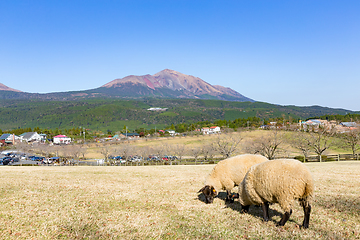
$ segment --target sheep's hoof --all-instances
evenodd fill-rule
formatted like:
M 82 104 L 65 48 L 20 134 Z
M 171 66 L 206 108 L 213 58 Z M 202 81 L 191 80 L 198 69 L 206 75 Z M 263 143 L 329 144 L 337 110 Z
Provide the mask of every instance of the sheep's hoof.
M 309 228 L 309 225 L 305 224 L 307 225 L 303 225 L 300 227 L 305 229 Z
M 245 206 L 241 205 L 241 209 L 242 207 L 241 212 L 242 213 L 248 213 L 249 211 L 250 204 L 249 206 Z
M 284 226 L 285 224 L 280 221 L 281 222 L 279 222 L 275 225 L 279 227 L 280 226 Z

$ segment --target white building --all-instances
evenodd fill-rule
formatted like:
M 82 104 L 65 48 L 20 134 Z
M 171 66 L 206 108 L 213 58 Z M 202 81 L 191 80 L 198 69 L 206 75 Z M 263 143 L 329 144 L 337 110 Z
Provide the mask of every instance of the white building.
M 36 132 L 27 132 L 25 133 L 24 133 L 19 136 L 21 140 L 21 141 L 32 142 L 38 142 L 43 140 L 43 137 L 41 136 Z
M 53 139 L 53 143 L 56 144 L 70 144 L 71 142 L 71 138 L 68 137 L 64 135 L 56 135 L 58 136 L 54 136 Z
M 209 128 L 207 127 L 203 127 L 201 130 L 202 134 L 211 134 L 220 133 L 221 131 L 220 127 L 216 126 L 213 126 Z
M 174 136 L 176 134 L 175 130 L 167 130 L 165 131 L 171 135 L 169 136 Z

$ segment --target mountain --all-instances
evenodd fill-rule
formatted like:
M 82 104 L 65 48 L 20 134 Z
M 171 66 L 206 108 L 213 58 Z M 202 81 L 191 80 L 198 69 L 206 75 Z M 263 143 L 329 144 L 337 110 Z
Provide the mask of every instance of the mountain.
M 8 87 L 5 85 L 1 83 L 0 84 L 0 91 L 7 91 L 18 92 L 22 92 L 22 91 L 10 88 L 11 87 Z
M 42 94 L 34 93 L 25 93 L 5 87 L 0 89 L 0 99 L 33 99 L 56 100 L 68 100 L 88 98 L 116 98 L 131 99 L 154 98 L 179 99 L 183 98 L 188 99 L 208 99 L 245 102 L 246 101 L 253 102 L 255 101 L 244 96 L 232 89 L 216 85 L 214 86 L 197 77 L 180 73 L 176 71 L 166 69 L 153 75 L 147 75 L 139 76 L 131 75 L 120 79 L 116 79 L 98 88 L 82 91 L 62 92 Z
M 181 98 L 204 99 L 213 99 L 233 101 L 248 101 L 253 102 L 254 100 L 250 99 L 231 89 L 220 86 L 214 86 L 197 77 L 180 73 L 169 69 L 166 69 L 153 75 L 133 76 L 135 75 L 128 76 L 120 79 L 116 79 L 102 86 L 99 90 L 106 92 L 107 88 L 109 93 L 114 92 L 114 90 L 122 95 L 131 95 L 139 97 L 142 96 L 152 96 L 168 98 Z

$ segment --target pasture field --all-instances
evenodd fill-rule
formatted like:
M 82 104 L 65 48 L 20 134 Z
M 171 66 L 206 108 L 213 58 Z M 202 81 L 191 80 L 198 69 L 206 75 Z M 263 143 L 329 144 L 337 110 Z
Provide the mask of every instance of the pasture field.
M 280 220 L 282 211 L 277 204 L 270 206 L 270 222 L 263 223 L 261 208 L 252 206 L 248 214 L 241 214 L 239 203 L 225 204 L 225 192 L 221 192 L 212 205 L 203 203 L 203 196 L 196 192 L 203 186 L 204 177 L 210 172 L 214 165 L 147 166 L 141 167 L 16 167 L 7 166 L 0 167 L 1 176 L 0 197 L 1 202 L 0 219 L 0 239 L 360 239 L 360 161 L 342 162 L 308 163 L 307 165 L 312 172 L 316 187 L 309 229 L 300 229 L 304 213 L 297 202 L 294 207 L 292 215 L 284 227 L 278 227 L 274 224 Z

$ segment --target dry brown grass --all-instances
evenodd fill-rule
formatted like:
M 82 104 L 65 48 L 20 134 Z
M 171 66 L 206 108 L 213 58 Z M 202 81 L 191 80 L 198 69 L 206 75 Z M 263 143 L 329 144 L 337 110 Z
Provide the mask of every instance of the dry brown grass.
M 303 219 L 303 213 L 297 203 L 289 222 L 283 227 L 276 227 L 275 222 L 279 220 L 282 212 L 276 204 L 270 206 L 271 220 L 267 223 L 262 222 L 261 208 L 251 207 L 250 214 L 240 214 L 239 203 L 225 205 L 223 192 L 215 199 L 214 204 L 207 205 L 202 201 L 197 192 L 202 186 L 204 179 L 214 165 L 182 166 L 116 167 L 1 167 L 1 182 L 0 239 L 7 239 L 208 239 L 233 239 L 237 238 L 262 239 L 360 239 L 360 201 L 359 197 L 360 181 L 360 162 L 354 162 L 311 163 L 307 164 L 314 176 L 316 189 L 309 229 L 299 229 Z
M 214 142 L 219 135 L 214 134 L 212 135 L 200 135 L 181 137 L 154 138 L 127 141 L 113 142 L 108 142 L 100 144 L 100 145 L 104 144 L 110 146 L 111 149 L 115 149 L 117 144 L 128 143 L 135 147 L 152 147 L 166 144 L 172 146 L 179 144 L 184 145 L 190 148 L 198 147 Z M 232 134 L 241 137 L 242 141 L 240 143 L 239 153 L 246 153 L 244 149 L 240 148 L 246 144 L 246 143 L 256 138 L 259 138 L 269 132 L 261 130 L 254 130 L 250 131 L 242 131 L 230 133 Z M 101 154 L 97 145 L 95 144 L 89 144 L 87 149 L 87 153 L 85 157 L 88 159 L 96 159 L 105 158 Z M 289 145 L 285 139 L 283 146 L 289 153 L 294 156 L 300 154 L 300 152 Z M 294 132 L 287 132 L 288 135 L 295 134 Z

